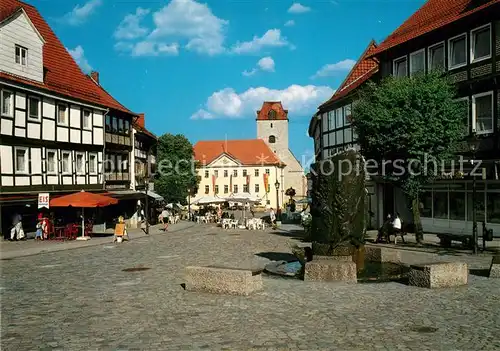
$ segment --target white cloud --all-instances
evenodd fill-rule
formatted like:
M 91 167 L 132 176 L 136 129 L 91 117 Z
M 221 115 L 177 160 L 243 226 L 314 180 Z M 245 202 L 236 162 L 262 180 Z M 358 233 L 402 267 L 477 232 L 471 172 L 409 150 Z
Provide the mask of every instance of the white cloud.
M 126 15 L 119 25 L 114 34 L 114 38 L 122 40 L 123 39 L 129 40 L 134 39 L 145 36 L 148 32 L 147 28 L 141 26 L 140 22 L 150 11 L 149 9 L 145 9 L 138 7 L 135 13 Z
M 286 38 L 281 35 L 281 31 L 278 29 L 270 29 L 261 37 L 254 36 L 251 41 L 243 42 L 238 42 L 233 46 L 232 51 L 237 54 L 252 53 L 256 53 L 267 47 L 279 47 L 286 46 L 290 45 Z
M 90 0 L 81 6 L 79 4 L 74 7 L 72 11 L 68 13 L 63 16 L 62 21 L 70 25 L 74 25 L 74 26 L 82 24 L 87 20 L 89 16 L 95 12 L 96 8 L 102 5 L 102 0 Z
M 205 120 L 214 119 L 214 116 L 210 113 L 207 111 L 203 109 L 199 109 L 198 111 L 191 116 L 191 119 L 201 119 Z
M 267 56 L 260 59 L 257 63 L 257 67 L 249 71 L 247 70 L 243 71 L 242 74 L 244 76 L 249 77 L 254 75 L 259 71 L 274 72 L 275 68 L 275 63 L 271 56 Z
M 311 78 L 325 77 L 334 75 L 340 72 L 345 72 L 350 70 L 356 63 L 357 62 L 351 59 L 347 59 L 331 64 L 327 64 L 320 68 Z
M 258 70 L 255 68 L 251 69 L 253 70 L 248 71 L 246 70 L 242 72 L 242 75 L 248 77 L 252 76 L 256 73 L 257 73 Z
M 283 25 L 287 27 L 293 26 L 295 25 L 295 21 L 293 20 L 289 20 Z
M 309 12 L 311 9 L 312 8 L 299 4 L 301 3 L 294 3 L 288 10 L 289 13 L 297 14 Z
M 168 37 L 172 37 L 187 40 L 186 48 L 193 51 L 210 55 L 214 55 L 224 52 L 225 28 L 229 22 L 214 15 L 208 5 L 199 3 L 193 0 L 172 0 L 169 4 L 153 14 L 153 18 L 156 28 L 150 33 L 149 38 L 153 40 Z
M 84 54 L 84 49 L 79 45 L 72 49 L 72 50 L 67 48 L 67 50 L 76 62 L 84 72 L 88 73 L 90 72 L 92 68 L 89 63 Z
M 136 57 L 143 56 L 158 56 L 162 55 L 167 56 L 175 56 L 179 54 L 179 43 L 164 44 L 166 43 L 159 43 L 152 41 L 145 40 L 135 43 L 123 42 L 119 42 L 115 44 L 114 48 L 118 51 L 127 52 Z
M 258 66 L 261 70 L 270 72 L 274 72 L 275 67 L 275 63 L 272 57 L 267 57 L 261 58 L 258 62 Z
M 277 101 L 281 101 L 285 108 L 289 110 L 290 115 L 297 116 L 309 116 L 313 114 L 319 104 L 330 98 L 334 91 L 329 86 L 299 85 L 292 85 L 282 90 L 274 89 L 263 87 L 251 88 L 241 93 L 237 93 L 233 88 L 226 88 L 213 93 L 207 100 L 204 108 L 198 111 L 190 117 L 193 119 L 202 119 L 203 116 L 210 116 L 210 119 L 219 118 L 232 118 L 255 117 L 255 111 L 259 109 L 265 100 Z

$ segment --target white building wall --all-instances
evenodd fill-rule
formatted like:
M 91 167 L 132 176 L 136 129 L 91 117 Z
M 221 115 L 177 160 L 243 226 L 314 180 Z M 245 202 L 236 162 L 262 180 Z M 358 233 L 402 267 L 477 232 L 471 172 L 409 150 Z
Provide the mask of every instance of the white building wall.
M 0 25 L 0 70 L 6 72 L 30 79 L 39 82 L 43 82 L 43 41 L 29 19 L 22 10 L 17 15 L 6 21 Z M 24 66 L 16 62 L 15 50 L 16 44 L 28 49 L 27 64 Z
M 222 197 L 228 197 L 233 193 L 234 185 L 238 185 L 238 193 L 243 193 L 243 188 L 247 181 L 245 176 L 242 176 L 245 170 L 250 177 L 249 188 L 249 194 L 257 196 L 263 200 L 261 204 L 276 208 L 276 192 L 275 183 L 277 179 L 281 183 L 281 169 L 273 165 L 265 166 L 249 166 L 241 165 L 229 159 L 222 159 L 212 164 L 198 169 L 197 173 L 201 180 L 199 184 L 198 191 L 194 198 L 195 199 L 205 196 L 214 196 L 213 178 L 212 177 L 217 170 L 218 174 L 215 183 L 219 188 L 219 193 L 215 195 Z M 266 191 L 264 184 L 264 175 L 267 169 L 269 172 L 268 180 L 269 188 L 269 192 Z M 230 188 L 231 182 L 231 176 L 236 169 L 238 175 L 232 177 L 232 181 L 233 189 Z M 228 185 L 228 193 L 224 192 L 224 185 Z M 205 187 L 209 186 L 209 193 L 205 195 Z M 282 204 L 281 197 L 281 185 L 279 191 L 280 201 L 280 205 Z M 205 177 L 205 171 L 208 171 L 208 177 Z M 224 177 L 224 171 L 227 171 L 227 177 Z M 258 191 L 256 191 L 256 183 L 258 186 Z M 258 170 L 258 175 L 256 176 L 256 170 Z

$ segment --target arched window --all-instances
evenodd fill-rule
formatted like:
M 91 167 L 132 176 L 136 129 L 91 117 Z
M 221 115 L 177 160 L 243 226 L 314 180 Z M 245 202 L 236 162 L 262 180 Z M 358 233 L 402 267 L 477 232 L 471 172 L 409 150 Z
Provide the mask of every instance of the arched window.
M 268 138 L 269 143 L 275 143 L 276 141 L 276 137 L 273 135 L 269 136 L 269 140 Z
M 271 120 L 275 120 L 276 118 L 276 111 L 272 109 L 271 109 L 268 114 L 268 118 Z

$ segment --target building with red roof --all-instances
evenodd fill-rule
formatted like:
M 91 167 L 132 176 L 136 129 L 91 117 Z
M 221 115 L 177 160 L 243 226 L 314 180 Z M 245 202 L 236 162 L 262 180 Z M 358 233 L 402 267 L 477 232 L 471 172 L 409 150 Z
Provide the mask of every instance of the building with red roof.
M 304 196 L 307 190 L 303 168 L 288 148 L 288 113 L 279 101 L 265 101 L 261 109 L 257 111 L 256 123 L 257 127 L 257 138 L 246 140 L 223 140 L 199 141 L 194 146 L 194 157 L 198 164 L 198 170 L 201 180 L 196 197 L 200 197 L 208 195 L 213 196 L 227 197 L 234 193 L 250 193 L 264 200 L 266 205 L 271 207 L 282 206 L 285 200 L 285 190 L 291 187 L 295 188 L 298 197 Z
M 319 161 L 329 158 L 336 153 L 348 148 L 357 148 L 355 131 L 351 127 L 351 118 L 352 104 L 356 99 L 356 94 L 361 87 L 367 82 L 371 80 L 377 80 L 379 76 L 379 69 L 378 60 L 371 55 L 377 48 L 376 42 L 372 40 L 367 47 L 339 87 L 334 93 L 331 98 L 318 107 L 318 110 L 311 120 L 308 132 L 310 137 L 314 138 L 316 160 Z
M 17 0 L 1 0 L 0 5 L 0 144 L 1 161 L 0 166 L 0 203 L 13 205 L 36 201 L 32 194 L 45 193 L 53 195 L 80 190 L 101 191 L 108 189 L 120 189 L 127 192 L 133 186 L 130 165 L 132 161 L 134 143 L 133 128 L 139 116 L 119 102 L 100 85 L 98 72 L 93 72 L 89 75 L 84 73 L 35 7 Z M 151 133 L 143 125 L 138 127 L 141 132 L 151 138 Z M 29 207 L 22 207 L 25 213 Z

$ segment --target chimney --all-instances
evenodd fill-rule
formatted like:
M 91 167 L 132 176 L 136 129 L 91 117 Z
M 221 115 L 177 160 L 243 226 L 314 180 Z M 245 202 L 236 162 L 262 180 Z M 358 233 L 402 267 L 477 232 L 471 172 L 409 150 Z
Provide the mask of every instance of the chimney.
M 95 71 L 91 71 L 90 75 L 93 80 L 99 85 L 100 84 L 99 81 L 99 72 Z
M 143 113 L 139 113 L 136 122 L 137 125 L 143 128 L 145 128 L 145 114 Z

